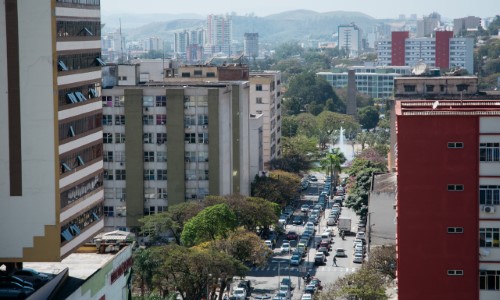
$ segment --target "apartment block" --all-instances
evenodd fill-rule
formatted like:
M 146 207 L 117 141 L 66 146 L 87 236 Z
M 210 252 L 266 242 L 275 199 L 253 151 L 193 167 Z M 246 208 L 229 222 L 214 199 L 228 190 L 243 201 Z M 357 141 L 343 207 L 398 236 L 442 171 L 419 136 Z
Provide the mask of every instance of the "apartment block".
M 346 25 L 338 25 L 338 41 L 339 49 L 343 49 L 346 53 L 348 57 L 358 57 L 362 50 L 363 50 L 363 46 L 361 40 L 362 36 L 362 32 L 360 28 L 353 23 Z
M 57 0 L 19 1 L 7 0 L 0 4 L 0 61 L 0 236 L 2 243 L 0 250 L 0 262 L 11 263 L 42 261 L 52 262 L 59 261 L 103 229 L 104 223 L 103 198 L 103 162 L 101 82 L 101 41 L 100 0 Z

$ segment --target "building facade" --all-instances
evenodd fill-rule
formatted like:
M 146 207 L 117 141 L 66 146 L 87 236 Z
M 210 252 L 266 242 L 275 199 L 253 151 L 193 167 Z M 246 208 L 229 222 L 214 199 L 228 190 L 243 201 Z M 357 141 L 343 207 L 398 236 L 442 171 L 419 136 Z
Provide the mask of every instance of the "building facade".
M 411 74 L 411 68 L 406 66 L 398 67 L 374 67 L 356 66 L 351 68 L 355 71 L 355 79 L 357 91 L 375 98 L 387 99 L 393 96 L 394 78 Z M 346 88 L 348 85 L 348 69 L 337 69 L 330 72 L 318 72 L 317 76 L 323 77 L 327 81 L 335 88 Z
M 250 73 L 250 112 L 253 114 L 263 114 L 263 153 L 264 169 L 268 170 L 267 166 L 270 160 L 281 157 L 281 101 L 282 97 L 281 92 L 281 72 L 277 71 L 268 71 L 264 72 L 255 72 Z
M 100 4 L 98 0 L 55 1 L 45 0 L 27 2 L 6 0 L 0 6 L 0 21 L 3 25 L 0 31 L 0 235 L 2 242 L 0 253 L 0 262 L 58 261 L 67 256 L 76 248 L 102 230 L 104 224 L 103 211 L 102 106 L 100 99 L 101 77 Z
M 469 30 L 477 30 L 480 26 L 481 28 L 481 22 L 482 22 L 481 18 L 473 16 L 469 16 L 467 17 L 455 19 L 453 21 L 453 30 L 454 36 L 462 36 Z
M 403 299 L 500 299 L 500 214 L 498 210 L 500 203 L 500 111 L 497 104 L 498 100 L 441 100 L 437 101 L 415 100 L 396 101 L 396 114 L 397 150 L 396 154 L 397 180 L 397 255 L 398 296 Z
M 363 49 L 361 40 L 362 36 L 361 29 L 353 23 L 347 25 L 338 25 L 338 42 L 339 50 L 343 49 L 346 53 L 348 57 L 358 57 L 360 53 Z
M 205 55 L 210 56 L 216 55 L 220 55 L 231 56 L 233 52 L 231 48 L 232 38 L 232 19 L 230 15 L 225 16 L 221 15 L 207 15 L 207 29 L 205 51 Z
M 190 200 L 201 201 L 206 195 L 250 194 L 250 182 L 256 174 L 250 174 L 249 141 L 250 132 L 249 123 L 249 86 L 247 81 L 217 82 L 209 83 L 201 81 L 183 81 L 131 86 L 117 86 L 103 91 L 104 163 L 104 213 L 106 217 L 106 230 L 129 230 L 140 225 L 138 219 L 145 215 L 166 211 L 168 206 L 177 204 Z
M 259 34 L 257 33 L 245 33 L 244 36 L 244 55 L 248 57 L 255 58 L 259 56 Z
M 438 13 L 434 12 L 427 16 L 424 16 L 422 20 L 417 20 L 417 29 L 416 36 L 419 37 L 430 37 L 434 32 L 440 25 L 441 20 L 441 16 Z
M 390 40 L 382 40 L 377 42 L 377 53 L 379 65 L 408 66 L 414 67 L 417 63 L 422 62 L 431 67 L 437 67 L 445 69 L 457 67 L 465 69 L 472 74 L 474 70 L 473 66 L 473 50 L 474 42 L 473 38 L 454 38 L 452 31 L 437 31 L 435 37 L 409 38 L 409 32 L 393 32 Z M 404 48 L 402 46 L 404 39 Z

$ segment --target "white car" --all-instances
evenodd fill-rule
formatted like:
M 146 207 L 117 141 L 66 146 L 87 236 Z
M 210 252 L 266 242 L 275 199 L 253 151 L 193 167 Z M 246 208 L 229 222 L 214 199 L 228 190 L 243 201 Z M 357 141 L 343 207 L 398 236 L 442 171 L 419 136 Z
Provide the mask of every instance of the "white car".
M 353 262 L 356 263 L 362 263 L 363 261 L 363 254 L 358 252 L 357 251 L 354 255 Z
M 312 294 L 306 293 L 307 294 L 303 294 L 301 298 L 301 300 L 312 300 L 313 298 L 312 299 Z
M 281 247 L 281 252 L 284 253 L 289 253 L 291 250 L 290 243 L 286 242 L 283 242 L 282 246 Z
M 271 240 L 265 240 L 264 242 L 266 246 L 267 246 L 271 249 L 273 249 L 273 244 Z
M 358 239 L 362 239 L 366 238 L 365 236 L 365 232 L 357 232 L 356 237 Z
M 273 298 L 273 300 L 287 300 L 291 299 L 290 295 L 288 293 L 279 291 Z
M 363 244 L 357 244 L 354 248 L 354 252 L 357 252 L 364 253 L 365 250 L 363 246 L 361 245 Z
M 243 288 L 235 288 L 233 291 L 233 297 L 234 297 L 239 300 L 245 300 L 247 296 L 246 290 Z
M 346 251 L 342 248 L 337 248 L 335 252 L 335 257 L 345 257 L 348 255 L 344 252 Z
M 310 222 L 307 222 L 304 227 L 306 229 L 304 230 L 311 229 L 312 229 L 313 233 L 315 231 L 315 227 L 314 223 Z

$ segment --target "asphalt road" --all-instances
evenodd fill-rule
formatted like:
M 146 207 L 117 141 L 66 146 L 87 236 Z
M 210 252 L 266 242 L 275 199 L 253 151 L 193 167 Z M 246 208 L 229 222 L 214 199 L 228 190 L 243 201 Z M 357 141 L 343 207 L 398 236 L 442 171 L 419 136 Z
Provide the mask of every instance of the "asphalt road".
M 313 276 L 319 278 L 324 286 L 334 282 L 339 278 L 360 268 L 361 265 L 352 262 L 353 244 L 354 236 L 346 236 L 343 241 L 338 234 L 336 226 L 331 226 L 334 230 L 334 242 L 332 245 L 332 251 L 328 257 L 326 265 L 320 266 L 314 266 L 314 256 L 316 252 L 314 241 L 309 246 L 309 250 L 304 262 L 299 267 L 295 266 L 289 267 L 289 254 L 280 254 L 280 249 L 284 236 L 280 238 L 275 249 L 275 255 L 269 261 L 267 266 L 263 267 L 253 267 L 246 277 L 253 282 L 253 289 L 252 296 L 266 294 L 274 297 L 279 286 L 279 283 L 283 277 L 289 277 L 295 286 L 292 299 L 300 299 L 304 288 L 304 283 L 301 277 L 309 272 Z M 307 203 L 312 204 L 317 200 L 319 193 L 322 189 L 323 185 L 324 175 L 316 174 L 319 180 L 311 184 L 307 190 L 303 192 L 303 196 L 300 205 Z M 359 219 L 352 210 L 344 207 L 341 213 L 341 217 L 352 218 L 352 230 L 356 230 L 356 225 Z M 316 241 L 326 227 L 326 217 L 329 213 L 330 209 L 328 207 L 316 227 Z M 335 248 L 341 248 L 346 249 L 347 257 L 343 258 L 337 258 L 337 266 L 332 265 L 333 256 Z M 286 224 L 286 231 L 295 231 L 301 235 L 304 230 L 304 226 L 300 225 Z M 303 215 L 298 208 L 293 215 Z M 292 249 L 295 244 L 292 243 Z

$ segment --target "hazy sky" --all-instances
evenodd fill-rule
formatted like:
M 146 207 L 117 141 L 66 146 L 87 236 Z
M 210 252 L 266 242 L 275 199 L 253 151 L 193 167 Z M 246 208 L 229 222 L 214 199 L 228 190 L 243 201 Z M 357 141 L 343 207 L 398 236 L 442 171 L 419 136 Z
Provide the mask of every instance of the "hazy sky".
M 471 15 L 481 17 L 492 17 L 500 13 L 500 7 L 499 0 L 290 0 L 286 1 L 280 0 L 186 0 L 171 1 L 167 0 L 101 0 L 101 7 L 102 13 L 107 15 L 115 13 L 193 13 L 202 15 L 213 14 L 221 14 L 235 12 L 239 15 L 243 15 L 253 13 L 258 16 L 264 16 L 289 10 L 304 9 L 320 12 L 337 11 L 359 11 L 376 18 L 396 18 L 401 14 L 409 15 L 414 13 L 420 18 L 435 11 L 448 18 L 457 18 Z

